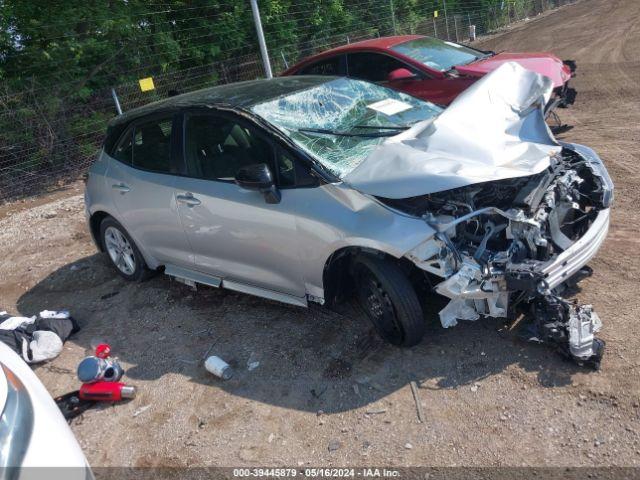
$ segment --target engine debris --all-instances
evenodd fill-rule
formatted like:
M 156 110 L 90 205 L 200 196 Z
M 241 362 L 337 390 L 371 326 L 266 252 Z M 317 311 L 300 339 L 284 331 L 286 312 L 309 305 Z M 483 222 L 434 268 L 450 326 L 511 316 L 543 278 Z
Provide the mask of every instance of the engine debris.
M 538 295 L 530 304 L 529 318 L 532 323 L 529 326 L 526 340 L 554 345 L 563 356 L 572 360 L 579 365 L 598 370 L 604 353 L 605 341 L 595 338 L 595 334 L 602 328 L 601 320 L 591 305 L 580 305 L 568 301 L 549 292 Z

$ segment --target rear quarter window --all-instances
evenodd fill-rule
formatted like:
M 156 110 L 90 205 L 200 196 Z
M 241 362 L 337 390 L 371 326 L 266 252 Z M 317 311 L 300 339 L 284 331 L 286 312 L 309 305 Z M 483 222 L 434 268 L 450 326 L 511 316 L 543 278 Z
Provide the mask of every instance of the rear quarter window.
M 314 75 L 341 76 L 346 74 L 346 69 L 345 67 L 344 56 L 340 55 L 332 58 L 322 60 L 305 67 L 298 72 L 298 75 Z
M 125 135 L 123 135 L 113 149 L 111 156 L 117 160 L 130 166 L 132 165 L 132 154 L 133 150 L 132 145 L 132 129 L 128 129 Z

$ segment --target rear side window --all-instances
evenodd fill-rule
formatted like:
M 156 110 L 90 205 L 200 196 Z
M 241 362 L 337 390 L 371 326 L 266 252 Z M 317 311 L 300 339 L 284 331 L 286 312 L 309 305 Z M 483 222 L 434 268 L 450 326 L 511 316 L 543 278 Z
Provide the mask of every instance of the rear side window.
M 302 69 L 298 74 L 303 75 L 329 75 L 342 76 L 346 74 L 346 70 L 344 67 L 344 56 L 337 56 L 313 64 Z
M 130 166 L 132 165 L 132 131 L 133 130 L 129 129 L 126 134 L 122 137 L 114 150 L 112 156 L 121 162 L 126 164 Z
M 387 55 L 375 53 L 362 52 L 348 55 L 348 73 L 349 77 L 360 79 L 372 82 L 383 82 L 388 80 L 389 73 L 400 68 L 406 68 L 413 72 L 413 69 L 402 62 Z
M 132 143 L 132 165 L 137 168 L 162 173 L 169 173 L 171 169 L 171 140 L 172 122 L 171 118 L 164 118 L 162 119 L 156 119 L 136 125 L 133 132 Z

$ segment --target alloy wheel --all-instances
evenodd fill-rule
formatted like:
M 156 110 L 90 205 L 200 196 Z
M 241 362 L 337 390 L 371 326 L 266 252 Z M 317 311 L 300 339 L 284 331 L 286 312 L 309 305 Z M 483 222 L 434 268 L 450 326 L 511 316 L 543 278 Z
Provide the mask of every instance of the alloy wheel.
M 123 273 L 126 275 L 133 275 L 136 269 L 136 262 L 134 252 L 130 243 L 123 233 L 118 229 L 109 225 L 104 234 L 105 246 L 110 257 L 115 266 Z

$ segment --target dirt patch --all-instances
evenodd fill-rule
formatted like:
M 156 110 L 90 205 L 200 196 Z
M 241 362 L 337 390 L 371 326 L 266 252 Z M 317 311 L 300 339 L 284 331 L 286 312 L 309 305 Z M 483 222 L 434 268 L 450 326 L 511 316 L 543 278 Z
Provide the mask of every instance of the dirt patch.
M 605 160 L 617 187 L 611 234 L 594 263 L 594 276 L 583 283 L 578 299 L 595 305 L 603 320 L 607 350 L 600 373 L 587 372 L 563 361 L 549 350 L 505 338 L 499 321 L 464 322 L 448 331 L 432 325 L 426 340 L 413 349 L 399 349 L 380 343 L 359 310 L 347 307 L 339 313 L 316 307 L 306 310 L 227 291 L 203 288 L 195 292 L 161 275 L 141 284 L 124 283 L 94 249 L 86 230 L 81 196 L 51 198 L 25 208 L 14 209 L 0 219 L 0 307 L 27 315 L 45 308 L 70 308 L 84 328 L 56 360 L 35 370 L 54 396 L 76 388 L 75 367 L 96 339 L 108 340 L 127 369 L 126 379 L 140 388 L 140 395 L 130 403 L 89 411 L 72 426 L 92 466 L 382 465 L 565 466 L 588 465 L 638 465 L 640 454 L 640 337 L 636 334 L 639 313 L 640 257 L 637 253 L 640 218 L 640 109 L 640 3 L 635 0 L 584 0 L 557 12 L 524 22 L 502 34 L 483 41 L 481 46 L 495 50 L 550 51 L 578 62 L 578 75 L 573 82 L 579 93 L 575 107 L 560 112 L 563 120 L 575 127 L 561 139 L 593 146 Z M 237 372 L 227 383 L 209 375 L 199 363 L 209 349 L 229 362 Z M 409 382 L 416 381 L 426 423 L 419 424 Z

